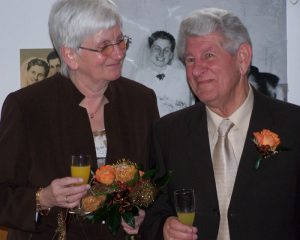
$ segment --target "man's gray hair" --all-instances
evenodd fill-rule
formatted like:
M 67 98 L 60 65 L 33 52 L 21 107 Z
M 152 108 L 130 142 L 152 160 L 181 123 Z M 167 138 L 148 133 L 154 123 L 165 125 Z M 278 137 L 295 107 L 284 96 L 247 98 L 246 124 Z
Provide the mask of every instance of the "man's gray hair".
M 224 38 L 224 42 L 223 46 L 230 54 L 235 54 L 242 43 L 248 43 L 252 46 L 250 37 L 247 29 L 238 17 L 231 13 L 227 11 L 222 9 L 212 8 L 207 8 L 205 9 L 200 9 L 193 12 L 186 18 L 181 22 L 178 38 L 177 48 L 179 59 L 184 62 L 184 57 L 186 45 L 186 41 L 188 37 L 193 36 L 204 36 L 209 34 L 214 33 L 220 34 Z

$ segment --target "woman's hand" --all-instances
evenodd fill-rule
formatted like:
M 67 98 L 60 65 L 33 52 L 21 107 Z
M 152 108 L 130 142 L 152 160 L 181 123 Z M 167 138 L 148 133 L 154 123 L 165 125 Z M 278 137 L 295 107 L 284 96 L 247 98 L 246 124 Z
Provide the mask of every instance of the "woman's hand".
M 177 217 L 169 217 L 165 222 L 163 227 L 163 231 L 164 239 L 167 240 L 193 240 L 197 239 L 197 231 L 198 231 L 196 227 L 185 225 L 180 222 Z
M 86 184 L 80 185 L 77 184 L 81 184 L 83 180 L 80 178 L 68 177 L 57 179 L 52 181 L 50 185 L 43 189 L 40 193 L 40 203 L 42 208 L 50 208 L 56 206 L 67 208 L 71 208 L 75 207 L 79 204 L 82 197 L 86 194 L 88 189 L 90 189 L 90 185 Z
M 145 211 L 141 209 L 139 209 L 139 215 L 135 217 L 135 228 L 133 228 L 126 223 L 123 219 L 123 217 L 121 223 L 121 224 L 124 230 L 127 234 L 133 235 L 138 233 L 140 225 L 141 225 L 145 217 Z

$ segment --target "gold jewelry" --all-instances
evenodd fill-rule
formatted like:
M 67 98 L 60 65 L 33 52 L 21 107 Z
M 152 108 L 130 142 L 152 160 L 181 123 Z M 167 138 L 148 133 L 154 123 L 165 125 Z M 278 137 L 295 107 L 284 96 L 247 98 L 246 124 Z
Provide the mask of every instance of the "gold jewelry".
M 91 113 L 88 112 L 89 117 L 92 119 L 94 118 L 96 113 L 99 111 L 100 107 L 100 106 L 96 109 L 97 110 Z
M 89 110 L 86 105 L 82 105 L 85 107 L 90 119 L 92 119 L 96 116 L 96 112 L 97 114 L 100 109 L 101 111 L 102 106 L 104 106 L 107 102 L 108 104 L 108 101 L 106 97 L 104 95 L 102 99 L 100 99 L 100 101 L 96 108 L 94 108 L 95 110 L 90 112 L 87 110 Z
M 41 186 L 36 192 L 36 211 L 40 213 L 43 216 L 47 216 L 49 213 L 51 209 L 51 208 L 46 209 L 42 209 L 42 207 L 40 201 L 40 194 L 43 189 Z

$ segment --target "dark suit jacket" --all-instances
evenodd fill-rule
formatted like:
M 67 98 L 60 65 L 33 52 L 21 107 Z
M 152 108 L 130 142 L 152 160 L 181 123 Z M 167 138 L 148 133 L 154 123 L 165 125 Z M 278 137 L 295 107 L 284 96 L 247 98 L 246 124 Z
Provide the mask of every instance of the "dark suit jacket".
M 84 97 L 75 87 L 70 79 L 58 75 L 10 94 L 5 101 L 3 106 L 0 127 L 0 156 L 1 161 L 0 176 L 0 224 L 9 228 L 9 239 L 51 239 L 57 226 L 57 208 L 53 208 L 47 217 L 39 217 L 37 224 L 35 217 L 35 193 L 38 187 L 44 187 L 49 185 L 53 179 L 70 176 L 70 155 L 77 153 L 90 154 L 95 160 L 96 156 L 94 142 L 86 109 L 78 105 Z M 107 162 L 111 163 L 122 158 L 127 158 L 133 161 L 146 164 L 149 154 L 150 133 L 153 121 L 158 118 L 158 113 L 155 95 L 153 91 L 133 81 L 123 78 L 110 82 L 105 94 L 109 101 L 105 106 L 105 125 L 107 137 Z M 68 225 L 69 230 L 68 239 L 111 239 L 105 226 L 94 224 L 76 224 L 72 223 Z M 93 168 L 96 169 L 96 161 L 93 162 Z M 83 232 L 89 237 L 84 237 Z
M 231 240 L 280 240 L 285 239 L 289 240 L 300 239 L 300 132 L 300 108 L 294 105 L 278 101 L 264 96 L 255 91 L 254 96 L 254 106 L 246 139 L 238 170 L 228 213 Z M 206 112 L 204 104 L 200 103 L 189 108 L 169 115 L 159 120 L 155 125 L 153 141 L 152 159 L 155 159 L 161 171 L 172 170 L 173 174 L 166 190 L 168 195 L 162 195 L 149 212 L 144 225 L 145 233 L 143 239 L 162 239 L 162 226 L 165 219 L 169 216 L 176 215 L 173 205 L 173 190 L 183 188 L 194 188 L 196 195 L 196 218 L 193 224 L 198 227 L 198 239 L 209 240 L 216 239 L 219 225 L 219 210 L 208 137 Z M 253 169 L 258 156 L 258 152 L 253 141 L 253 132 L 260 131 L 265 128 L 279 134 L 283 145 L 292 150 L 281 152 L 263 160 L 258 170 Z

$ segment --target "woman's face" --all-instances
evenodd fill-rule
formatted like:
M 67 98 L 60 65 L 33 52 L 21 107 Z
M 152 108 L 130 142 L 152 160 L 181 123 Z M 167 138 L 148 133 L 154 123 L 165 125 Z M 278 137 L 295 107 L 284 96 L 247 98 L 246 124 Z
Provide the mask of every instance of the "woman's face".
M 125 56 L 126 52 L 126 48 L 124 49 L 117 44 L 113 45 L 112 52 L 108 51 L 96 52 L 85 49 L 79 49 L 76 59 L 77 63 L 77 66 L 75 70 L 76 78 L 80 79 L 84 79 L 90 82 L 99 83 L 99 81 L 110 81 L 115 80 L 119 78 L 121 74 L 123 60 Z M 86 38 L 84 42 L 81 45 L 81 47 L 99 50 L 100 51 L 109 45 L 114 44 L 124 37 L 119 26 L 115 26 L 107 30 L 101 31 L 93 36 Z
M 150 59 L 153 64 L 158 67 L 162 67 L 166 66 L 170 62 L 173 57 L 173 53 L 171 49 L 171 44 L 169 40 L 165 39 L 156 39 L 150 49 Z
M 27 84 L 30 85 L 34 83 L 38 82 L 46 78 L 46 71 L 44 67 L 37 65 L 33 65 L 27 72 Z

